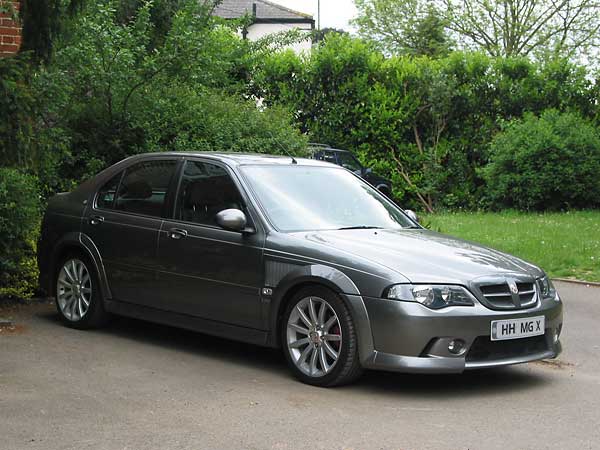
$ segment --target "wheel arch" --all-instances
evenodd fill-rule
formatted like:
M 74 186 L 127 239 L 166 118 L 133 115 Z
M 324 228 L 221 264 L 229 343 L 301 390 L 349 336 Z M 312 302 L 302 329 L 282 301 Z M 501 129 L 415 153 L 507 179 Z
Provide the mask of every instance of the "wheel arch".
M 110 291 L 101 257 L 97 248 L 89 236 L 83 233 L 77 232 L 73 232 L 65 235 L 56 243 L 52 252 L 52 257 L 50 261 L 49 274 L 50 274 L 49 293 L 54 297 L 55 285 L 56 282 L 55 277 L 59 262 L 68 254 L 74 252 L 80 252 L 92 262 L 94 269 L 98 275 L 102 297 L 106 299 L 111 297 Z
M 283 316 L 286 306 L 298 291 L 307 286 L 319 286 L 327 288 L 340 297 L 349 310 L 357 330 L 359 345 L 359 356 L 361 360 L 371 355 L 374 347 L 371 329 L 366 308 L 359 291 L 355 284 L 346 274 L 335 268 L 323 265 L 305 265 L 293 270 L 284 276 L 274 289 L 274 293 L 270 304 L 269 317 L 269 345 L 275 347 L 281 347 L 280 336 Z

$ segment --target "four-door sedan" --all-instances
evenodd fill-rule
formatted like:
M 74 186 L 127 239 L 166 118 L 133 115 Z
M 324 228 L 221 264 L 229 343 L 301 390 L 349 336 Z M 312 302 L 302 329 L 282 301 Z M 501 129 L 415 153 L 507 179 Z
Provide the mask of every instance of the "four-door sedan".
M 203 153 L 158 153 L 133 156 L 107 169 L 72 192 L 56 195 L 50 200 L 43 223 L 38 255 L 42 286 L 55 295 L 57 308 L 65 324 L 82 329 L 102 324 L 110 313 L 145 319 L 265 346 L 281 347 L 293 373 L 304 382 L 325 387 L 354 381 L 364 368 L 410 372 L 447 373 L 519 363 L 557 356 L 561 348 L 562 300 L 543 271 L 530 263 L 500 252 L 424 229 L 383 195 L 345 168 L 319 161 L 255 155 Z

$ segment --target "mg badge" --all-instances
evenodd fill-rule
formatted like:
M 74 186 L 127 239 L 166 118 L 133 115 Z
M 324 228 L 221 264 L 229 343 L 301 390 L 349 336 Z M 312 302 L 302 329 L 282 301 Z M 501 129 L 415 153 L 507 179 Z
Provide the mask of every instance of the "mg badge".
M 518 288 L 515 282 L 513 281 L 509 281 L 509 287 L 512 294 L 517 294 L 519 293 Z

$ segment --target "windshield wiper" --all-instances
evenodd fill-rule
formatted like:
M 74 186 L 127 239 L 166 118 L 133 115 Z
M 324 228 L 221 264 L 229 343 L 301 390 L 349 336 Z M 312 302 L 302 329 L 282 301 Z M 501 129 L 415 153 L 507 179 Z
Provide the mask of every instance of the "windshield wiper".
M 375 226 L 360 225 L 358 226 L 351 226 L 338 228 L 338 230 L 345 230 L 364 229 L 383 229 L 383 227 Z

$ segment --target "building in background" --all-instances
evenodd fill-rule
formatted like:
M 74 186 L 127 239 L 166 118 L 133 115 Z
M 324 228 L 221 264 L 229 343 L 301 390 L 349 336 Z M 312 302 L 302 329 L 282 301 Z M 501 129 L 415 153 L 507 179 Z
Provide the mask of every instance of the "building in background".
M 243 37 L 254 41 L 270 34 L 296 29 L 307 31 L 307 39 L 301 42 L 296 43 L 290 46 L 294 51 L 298 52 L 310 50 L 312 45 L 312 40 L 310 34 L 315 27 L 315 22 L 312 15 L 293 10 L 266 0 L 224 0 L 215 8 L 214 15 L 227 19 L 236 19 L 248 14 L 252 19 L 252 23 L 240 32 Z
M 15 0 L 12 4 L 12 8 L 9 7 L 9 2 L 4 2 L 0 11 L 0 57 L 10 56 L 16 54 L 19 50 L 21 43 L 21 28 L 19 23 L 15 19 L 19 9 L 20 3 Z M 11 12 L 6 10 L 11 9 Z

